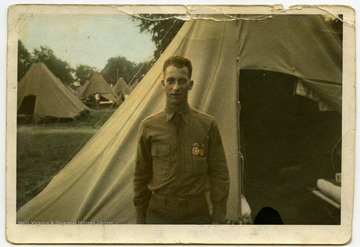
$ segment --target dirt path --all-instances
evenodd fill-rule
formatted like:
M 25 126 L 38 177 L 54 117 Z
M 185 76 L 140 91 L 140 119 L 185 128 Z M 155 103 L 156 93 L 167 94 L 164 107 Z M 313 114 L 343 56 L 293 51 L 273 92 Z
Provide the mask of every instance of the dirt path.
M 37 127 L 33 126 L 20 126 L 17 128 L 17 132 L 19 133 L 32 134 L 41 134 L 60 133 L 95 133 L 99 130 L 97 129 L 90 129 L 92 128 L 87 129 L 75 128 L 55 127 L 47 127 L 41 126 Z

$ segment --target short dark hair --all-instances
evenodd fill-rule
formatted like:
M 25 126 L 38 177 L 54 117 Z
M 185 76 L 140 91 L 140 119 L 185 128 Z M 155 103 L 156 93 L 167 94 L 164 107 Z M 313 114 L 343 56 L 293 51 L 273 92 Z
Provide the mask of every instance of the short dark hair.
M 184 57 L 180 56 L 171 56 L 164 62 L 163 67 L 163 73 L 165 73 L 167 67 L 171 65 L 176 67 L 179 68 L 186 67 L 188 70 L 189 75 L 189 79 L 191 78 L 192 74 L 192 65 L 190 60 Z

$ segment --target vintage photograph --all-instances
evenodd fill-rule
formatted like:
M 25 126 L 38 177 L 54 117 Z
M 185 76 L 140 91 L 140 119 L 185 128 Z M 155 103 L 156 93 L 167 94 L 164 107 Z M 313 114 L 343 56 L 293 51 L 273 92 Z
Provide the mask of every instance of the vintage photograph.
M 13 5 L 9 9 L 8 30 L 7 180 L 7 239 L 16 243 L 153 243 L 272 244 L 343 244 L 350 241 L 353 203 L 355 124 L 355 35 L 353 9 L 341 6 L 295 7 L 285 11 L 273 6 L 135 6 L 37 5 Z

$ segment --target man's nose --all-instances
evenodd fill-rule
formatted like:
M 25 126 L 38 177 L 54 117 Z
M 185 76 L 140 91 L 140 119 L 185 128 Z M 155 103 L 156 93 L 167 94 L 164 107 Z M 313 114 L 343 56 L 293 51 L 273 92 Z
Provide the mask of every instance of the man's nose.
M 180 85 L 178 81 L 177 80 L 174 84 L 173 89 L 174 91 L 178 91 L 180 89 Z

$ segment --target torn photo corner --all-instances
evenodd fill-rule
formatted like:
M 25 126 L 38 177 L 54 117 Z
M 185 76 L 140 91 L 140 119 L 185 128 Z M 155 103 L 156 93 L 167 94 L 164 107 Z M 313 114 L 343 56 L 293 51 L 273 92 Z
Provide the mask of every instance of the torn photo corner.
M 20 244 L 68 243 L 133 244 L 345 244 L 351 240 L 353 214 L 355 146 L 355 13 L 351 7 L 330 5 L 293 6 L 286 10 L 280 5 L 53 5 L 19 4 L 8 7 L 7 81 L 6 220 L 6 235 L 9 242 Z M 190 107 L 214 117 L 218 126 L 226 158 L 230 181 L 225 224 L 136 224 L 133 186 L 139 131 L 142 121 L 151 115 L 164 111 L 166 103 L 162 83 L 164 62 L 171 56 L 187 57 L 191 62 L 193 86 L 187 96 Z M 147 189 L 156 184 L 170 192 L 172 187 L 160 181 L 180 184 L 182 176 L 192 178 L 194 189 L 197 185 L 199 158 L 207 171 L 210 158 L 217 160 L 207 148 L 207 138 L 198 142 L 183 140 L 181 152 L 190 154 L 183 162 L 162 157 L 162 171 L 178 171 L 172 180 L 151 170 Z M 209 213 L 213 212 L 216 188 L 210 183 L 204 187 Z M 175 217 L 193 203 L 190 195 L 175 203 L 172 213 Z M 175 195 L 168 193 L 163 196 L 166 203 Z M 151 150 L 152 159 L 159 158 L 159 153 Z M 168 145 L 170 152 L 174 151 L 174 143 Z

